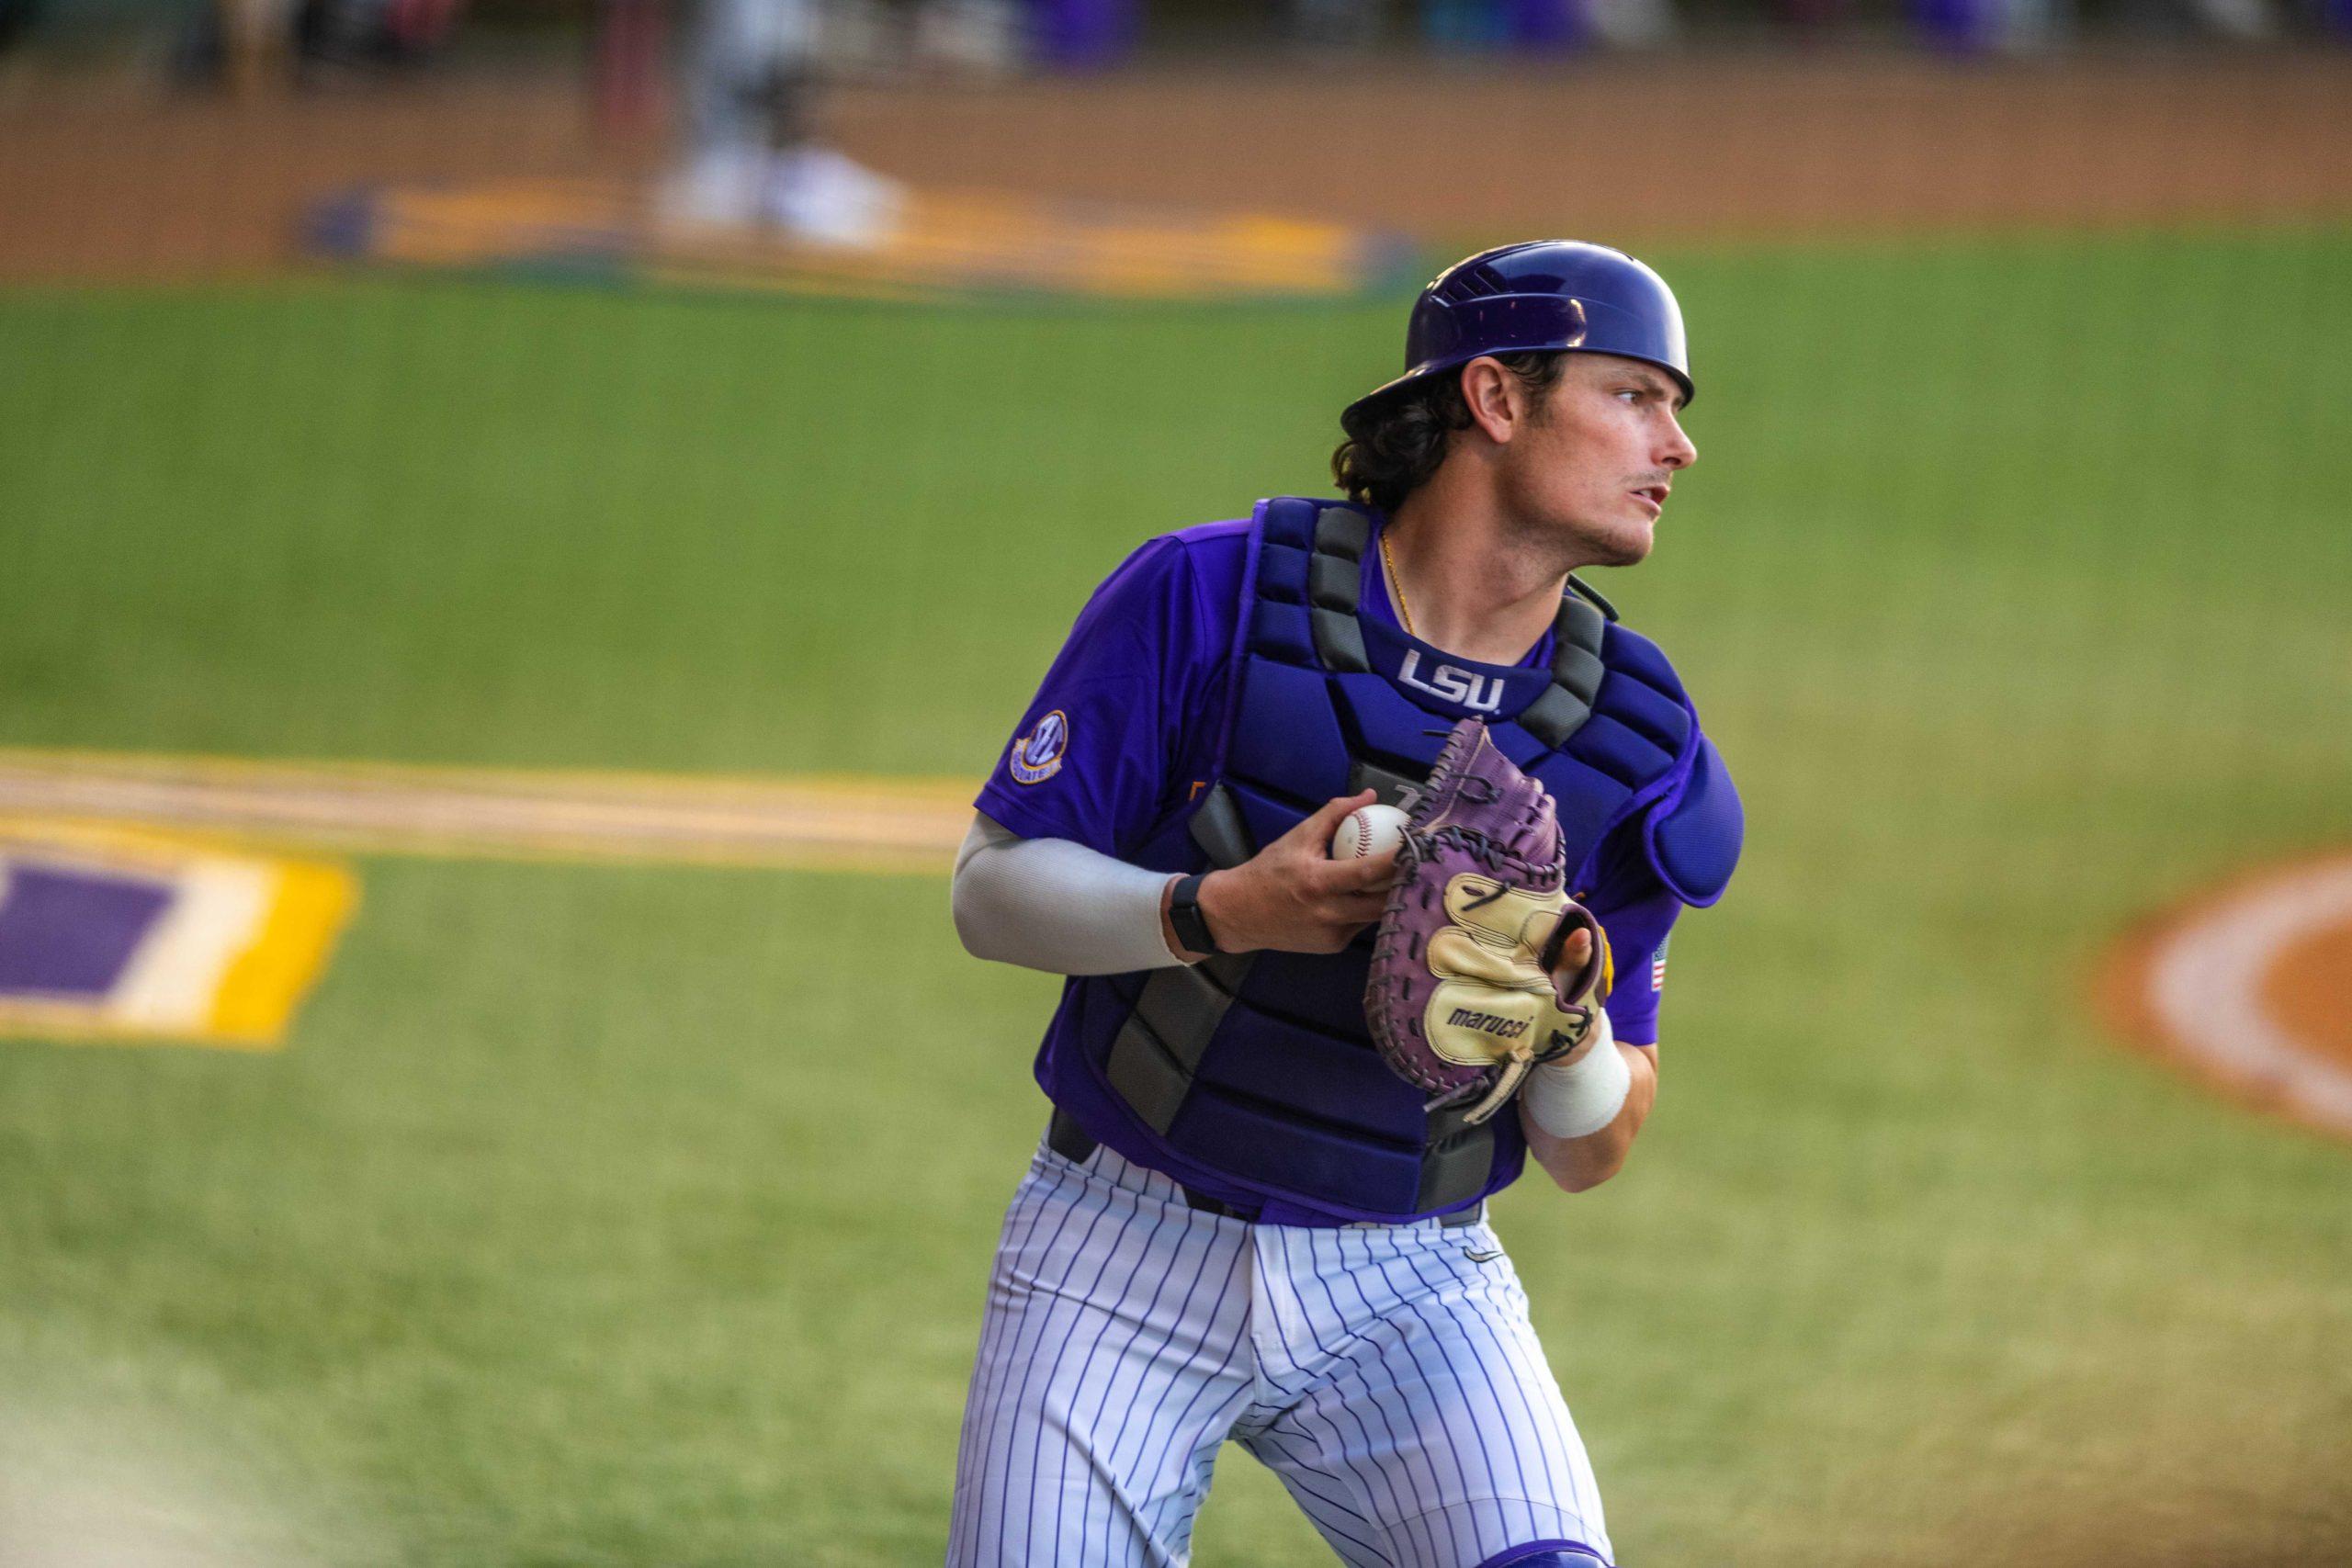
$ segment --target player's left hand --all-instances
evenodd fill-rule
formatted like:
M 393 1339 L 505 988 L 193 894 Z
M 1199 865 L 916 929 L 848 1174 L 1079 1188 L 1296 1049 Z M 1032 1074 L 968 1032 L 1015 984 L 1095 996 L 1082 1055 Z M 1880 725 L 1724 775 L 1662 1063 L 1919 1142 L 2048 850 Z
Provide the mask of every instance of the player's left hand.
M 1591 1036 L 1599 998 L 1605 997 L 1611 977 L 1606 939 L 1589 913 L 1560 893 L 1512 887 L 1471 873 L 1453 876 L 1443 893 L 1447 923 L 1428 939 L 1425 962 L 1436 983 L 1420 1021 L 1430 1050 L 1445 1062 L 1486 1069 L 1518 1058 L 1532 1062 L 1566 1059 L 1583 1048 Z
M 1455 730 L 1409 817 L 1397 863 L 1400 876 L 1385 912 L 1365 998 L 1366 1017 L 1385 1058 L 1396 1072 L 1432 1094 L 1431 1108 L 1479 1096 L 1469 1120 L 1483 1121 L 1507 1101 L 1533 1065 L 1572 1057 L 1592 1039 L 1612 975 L 1605 931 L 1565 890 L 1561 843 L 1549 796 L 1498 750 L 1476 720 L 1464 720 Z

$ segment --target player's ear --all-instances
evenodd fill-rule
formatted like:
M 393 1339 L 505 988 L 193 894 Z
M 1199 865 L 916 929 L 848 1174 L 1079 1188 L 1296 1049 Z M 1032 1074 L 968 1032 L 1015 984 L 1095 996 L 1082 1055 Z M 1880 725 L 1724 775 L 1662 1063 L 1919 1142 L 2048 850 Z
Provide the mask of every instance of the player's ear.
M 1482 355 L 1468 362 L 1461 370 L 1460 388 L 1474 427 L 1498 444 L 1507 443 L 1523 418 L 1523 412 L 1515 400 L 1521 392 L 1518 378 L 1494 357 Z

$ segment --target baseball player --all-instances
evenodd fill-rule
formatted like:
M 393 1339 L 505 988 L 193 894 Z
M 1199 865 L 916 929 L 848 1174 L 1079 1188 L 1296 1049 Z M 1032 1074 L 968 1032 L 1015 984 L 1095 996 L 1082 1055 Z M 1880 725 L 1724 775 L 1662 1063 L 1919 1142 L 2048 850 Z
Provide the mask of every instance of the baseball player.
M 1289 498 L 1146 542 L 1091 597 L 979 799 L 953 887 L 956 927 L 972 953 L 1069 976 L 1035 1064 L 1054 1112 L 1001 1233 L 963 1427 L 948 1555 L 951 1563 L 1183 1563 L 1216 1452 L 1230 1438 L 1275 1472 L 1341 1561 L 1436 1568 L 1590 1568 L 1611 1561 L 1599 1489 L 1484 1201 L 1534 1161 L 1570 1193 L 1613 1176 L 1653 1104 L 1665 942 L 1679 909 L 1721 897 L 1742 840 L 1739 801 L 1672 667 L 1571 572 L 1644 559 L 1673 480 L 1696 457 L 1677 416 L 1692 391 L 1678 302 L 1655 272 L 1613 249 L 1543 241 L 1475 254 L 1432 280 L 1411 312 L 1405 374 L 1347 408 L 1333 468 L 1347 502 Z M 1418 801 L 1468 748 L 1544 808 L 1557 908 L 1589 910 L 1598 926 L 1544 914 L 1545 976 L 1626 971 L 1602 1008 L 1542 998 L 1552 1055 L 1473 1105 L 1408 1081 L 1374 1048 L 1366 985 L 1398 859 L 1332 859 L 1333 831 L 1360 807 Z M 1450 1021 L 1511 1033 L 1486 1010 L 1453 1007 Z
M 688 157 L 662 184 L 657 207 L 666 222 L 687 226 L 763 226 L 805 242 L 850 248 L 880 246 L 897 231 L 907 202 L 903 186 L 851 160 L 820 135 L 814 111 L 826 39 L 849 9 L 837 0 L 699 0 L 681 63 L 684 75 Z

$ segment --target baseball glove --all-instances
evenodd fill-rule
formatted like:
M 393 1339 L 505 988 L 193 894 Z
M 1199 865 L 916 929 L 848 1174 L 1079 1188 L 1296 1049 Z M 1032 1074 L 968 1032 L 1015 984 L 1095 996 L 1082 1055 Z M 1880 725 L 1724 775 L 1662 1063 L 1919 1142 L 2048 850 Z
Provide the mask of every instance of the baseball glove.
M 1453 728 L 1426 785 L 1409 800 L 1395 883 L 1379 926 L 1364 1001 L 1373 1037 L 1391 1068 L 1431 1095 L 1430 1111 L 1476 1099 L 1466 1122 L 1481 1123 L 1507 1102 L 1532 1066 L 1571 1053 L 1587 1038 L 1613 978 L 1606 937 L 1595 918 L 1566 896 L 1562 844 L 1550 795 L 1498 751 L 1480 720 L 1465 718 Z M 1566 944 L 1578 928 L 1592 933 L 1589 956 L 1567 974 L 1558 972 Z

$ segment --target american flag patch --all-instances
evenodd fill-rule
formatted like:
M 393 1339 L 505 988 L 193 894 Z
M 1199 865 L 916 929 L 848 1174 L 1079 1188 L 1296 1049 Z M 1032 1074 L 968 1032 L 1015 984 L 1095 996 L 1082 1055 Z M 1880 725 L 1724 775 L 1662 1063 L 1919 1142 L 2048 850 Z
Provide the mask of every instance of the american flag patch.
M 1666 975 L 1669 938 L 1661 941 L 1654 953 L 1650 967 L 1650 980 L 1653 992 L 1662 992 Z

